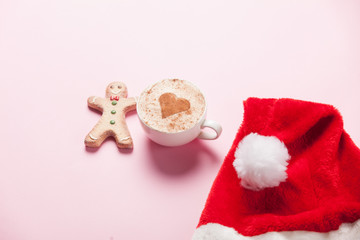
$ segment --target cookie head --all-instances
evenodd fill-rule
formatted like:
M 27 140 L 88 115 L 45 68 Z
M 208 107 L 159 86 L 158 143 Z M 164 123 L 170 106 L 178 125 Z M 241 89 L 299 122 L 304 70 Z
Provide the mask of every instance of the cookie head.
M 128 93 L 127 90 L 127 88 L 125 84 L 121 82 L 113 82 L 109 84 L 106 89 L 106 97 L 108 98 L 112 96 L 117 96 L 126 98 Z

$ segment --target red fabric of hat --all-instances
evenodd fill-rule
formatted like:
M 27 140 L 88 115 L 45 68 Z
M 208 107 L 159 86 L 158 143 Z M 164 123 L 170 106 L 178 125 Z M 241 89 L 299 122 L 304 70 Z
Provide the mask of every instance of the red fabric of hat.
M 249 239 L 266 240 L 335 239 L 360 240 L 360 152 L 344 129 L 341 115 L 333 106 L 291 99 L 267 99 L 249 98 L 244 103 L 244 119 L 231 148 L 213 184 L 194 236 L 192 240 L 238 240 Z

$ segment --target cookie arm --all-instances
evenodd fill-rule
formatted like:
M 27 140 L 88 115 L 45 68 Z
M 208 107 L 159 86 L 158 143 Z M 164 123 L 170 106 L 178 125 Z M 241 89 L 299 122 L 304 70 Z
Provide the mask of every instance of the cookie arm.
M 87 101 L 89 107 L 97 110 L 102 111 L 104 107 L 104 99 L 99 97 L 93 96 L 92 96 L 88 98 Z
M 136 103 L 137 97 L 130 97 L 132 98 L 128 98 L 124 99 L 124 103 L 126 112 L 131 111 L 136 109 Z

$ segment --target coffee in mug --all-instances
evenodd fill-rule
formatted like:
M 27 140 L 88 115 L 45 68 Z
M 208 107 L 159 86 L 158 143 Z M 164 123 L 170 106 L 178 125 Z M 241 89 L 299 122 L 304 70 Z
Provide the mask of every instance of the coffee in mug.
M 221 127 L 217 122 L 205 119 L 206 113 L 206 104 L 205 97 L 197 87 L 188 81 L 176 79 L 165 79 L 150 86 L 143 91 L 137 101 L 137 113 L 144 129 L 150 139 L 162 145 L 169 146 L 178 146 L 189 142 L 198 137 L 204 139 L 216 139 L 221 133 Z M 216 132 L 211 134 L 200 130 L 205 127 L 211 128 Z
M 154 129 L 163 132 L 174 133 L 187 130 L 194 126 L 205 112 L 205 100 L 203 95 L 198 88 L 188 81 L 176 79 L 167 79 L 159 82 L 146 89 L 140 96 L 137 110 L 140 117 L 145 124 Z

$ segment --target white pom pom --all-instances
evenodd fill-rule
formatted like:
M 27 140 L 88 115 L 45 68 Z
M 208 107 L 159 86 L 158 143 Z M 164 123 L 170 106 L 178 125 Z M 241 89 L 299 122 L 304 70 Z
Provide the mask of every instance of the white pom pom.
M 238 176 L 241 180 L 241 185 L 245 188 L 256 191 L 269 187 L 274 187 L 279 186 L 279 184 L 287 179 L 287 174 L 286 172 L 288 163 L 287 161 L 291 158 L 284 143 L 274 136 L 263 136 L 256 133 L 251 133 L 242 139 L 237 148 L 235 154 L 235 159 L 233 164 Z

